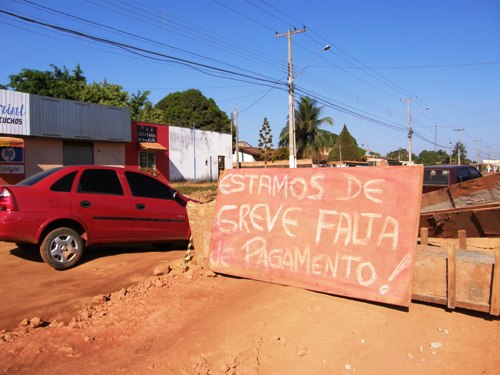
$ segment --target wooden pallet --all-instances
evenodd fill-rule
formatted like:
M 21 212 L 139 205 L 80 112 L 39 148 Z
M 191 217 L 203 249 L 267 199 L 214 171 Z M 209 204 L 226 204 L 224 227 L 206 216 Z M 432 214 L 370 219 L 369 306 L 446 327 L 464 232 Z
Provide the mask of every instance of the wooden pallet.
M 464 230 L 458 231 L 458 245 L 452 242 L 445 243 L 444 246 L 430 246 L 427 228 L 421 228 L 420 242 L 417 247 L 412 296 L 413 300 L 446 305 L 449 309 L 462 308 L 484 312 L 496 316 L 500 316 L 500 263 L 500 248 L 496 239 L 492 248 L 484 248 L 468 249 L 466 236 Z

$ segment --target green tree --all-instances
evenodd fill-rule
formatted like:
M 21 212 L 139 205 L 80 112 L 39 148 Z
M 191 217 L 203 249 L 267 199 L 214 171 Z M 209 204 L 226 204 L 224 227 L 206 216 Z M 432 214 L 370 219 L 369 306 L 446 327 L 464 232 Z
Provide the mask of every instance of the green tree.
M 420 164 L 429 165 L 444 164 L 448 162 L 449 158 L 449 157 L 446 152 L 447 151 L 442 150 L 434 151 L 423 150 L 418 156 L 415 160 L 416 160 L 416 162 Z
M 325 139 L 325 144 L 326 148 L 330 148 L 334 146 L 338 138 L 338 135 L 327 130 L 321 129 L 320 128 L 320 132 Z
M 460 150 L 460 154 L 461 164 L 465 164 L 466 162 L 467 152 L 465 146 L 462 142 L 458 141 L 455 145 L 452 152 L 452 156 L 455 161 L 456 159 L 458 164 L 458 154 Z
M 132 118 L 148 122 L 150 118 L 157 120 L 162 118 L 155 112 L 151 103 L 148 99 L 149 91 L 141 92 L 139 91 L 131 96 L 119 85 L 108 83 L 105 79 L 103 83 L 96 83 L 88 84 L 80 65 L 77 65 L 71 73 L 66 67 L 60 68 L 54 65 L 50 65 L 53 71 L 43 71 L 28 69 L 22 69 L 20 73 L 8 76 L 10 81 L 7 85 L 0 85 L 6 89 L 10 88 L 16 91 L 62 99 L 67 99 L 121 107 L 130 106 Z
M 8 76 L 10 81 L 6 86 L 16 91 L 45 96 L 53 97 L 63 99 L 79 100 L 80 95 L 86 84 L 86 79 L 79 65 L 71 72 L 65 67 L 61 69 L 54 65 L 50 65 L 53 71 L 43 71 L 27 69 L 22 69 L 20 73 Z
M 398 150 L 392 151 L 388 153 L 387 154 L 386 156 L 387 158 L 399 161 L 405 161 L 409 160 L 408 156 L 408 152 L 407 150 L 403 148 L 399 148 Z M 416 159 L 416 154 L 415 156 L 412 152 L 412 160 Z
M 282 146 L 273 151 L 272 157 L 272 161 L 284 160 L 288 160 L 289 158 L 289 148 L 286 146 Z
M 267 167 L 267 162 L 271 159 L 272 139 L 271 129 L 268 120 L 266 116 L 259 132 L 259 141 L 258 145 L 260 150 L 266 167 Z
M 358 147 L 356 140 L 352 136 L 349 132 L 345 123 L 344 126 L 335 144 L 331 150 L 328 156 L 328 161 L 360 161 L 364 159 L 364 150 Z
M 196 127 L 199 129 L 230 133 L 230 121 L 227 115 L 217 105 L 213 99 L 208 99 L 198 90 L 192 89 L 181 92 L 176 92 L 168 95 L 162 99 L 156 104 L 155 109 L 159 110 L 163 113 L 162 117 L 162 121 L 168 124 L 185 127 L 192 127 L 194 123 Z
M 128 104 L 130 108 L 131 116 L 134 119 L 141 121 L 144 121 L 138 119 L 142 114 L 147 106 L 152 107 L 152 103 L 149 101 L 148 96 L 152 93 L 148 90 L 142 92 L 138 89 L 137 93 L 130 95 L 129 103 Z
M 110 85 L 105 79 L 103 83 L 98 83 L 94 82 L 90 85 L 86 85 L 82 91 L 78 100 L 85 102 L 89 102 L 94 103 L 113 106 L 124 107 L 129 104 L 129 97 L 128 92 L 124 91 L 121 85 L 111 84 Z
M 315 162 L 319 162 L 323 151 L 327 148 L 331 138 L 319 128 L 321 125 L 326 124 L 333 125 L 333 119 L 329 117 L 320 118 L 323 107 L 319 107 L 316 100 L 309 97 L 301 97 L 297 102 L 297 107 L 295 110 L 295 131 L 297 159 L 311 158 Z M 279 146 L 289 146 L 289 123 L 281 130 Z

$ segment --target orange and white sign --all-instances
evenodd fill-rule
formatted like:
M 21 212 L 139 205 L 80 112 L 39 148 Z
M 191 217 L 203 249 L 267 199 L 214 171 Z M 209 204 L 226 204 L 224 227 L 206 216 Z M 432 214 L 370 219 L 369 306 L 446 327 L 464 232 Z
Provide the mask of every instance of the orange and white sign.
M 411 289 L 419 219 L 423 173 L 423 166 L 390 167 L 295 169 L 243 169 L 226 171 L 219 181 L 216 208 L 209 259 L 211 269 L 216 272 L 293 286 L 340 295 L 405 306 L 409 306 L 411 301 Z

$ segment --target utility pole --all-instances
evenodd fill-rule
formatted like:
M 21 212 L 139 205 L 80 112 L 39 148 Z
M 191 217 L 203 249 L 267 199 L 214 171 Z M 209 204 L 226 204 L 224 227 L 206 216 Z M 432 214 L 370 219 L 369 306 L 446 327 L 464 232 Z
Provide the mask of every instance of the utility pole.
M 412 135 L 413 131 L 411 129 L 411 116 L 410 112 L 411 102 L 413 100 L 417 100 L 417 97 L 408 97 L 410 98 L 404 100 L 400 99 L 401 102 L 407 102 L 408 112 L 408 150 L 409 164 L 413 163 L 412 162 Z
M 480 150 L 479 143 L 482 141 L 475 139 L 477 140 L 473 140 L 474 143 L 476 143 L 476 167 L 479 167 L 480 161 Z
M 293 75 L 292 52 L 292 36 L 296 34 L 306 32 L 305 26 L 303 29 L 299 29 L 289 30 L 285 33 L 280 34 L 276 33 L 275 37 L 281 37 L 286 36 L 288 41 L 288 77 L 289 99 L 289 168 L 297 168 L 296 153 L 296 146 L 295 125 L 294 102 L 294 90 Z
M 238 111 L 236 106 L 234 109 L 234 118 L 235 134 L 235 138 L 236 146 L 235 144 L 236 160 L 236 167 L 238 170 L 240 166 L 239 159 L 239 138 L 238 119 Z
M 458 165 L 461 165 L 461 131 L 464 131 L 464 128 L 456 128 L 458 129 L 453 129 L 453 130 L 458 132 L 458 140 L 457 144 L 458 152 Z

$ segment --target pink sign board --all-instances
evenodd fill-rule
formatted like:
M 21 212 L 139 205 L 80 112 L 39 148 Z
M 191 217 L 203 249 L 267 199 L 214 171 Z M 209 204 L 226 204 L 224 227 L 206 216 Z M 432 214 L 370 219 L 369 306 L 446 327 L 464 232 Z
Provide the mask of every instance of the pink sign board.
M 264 169 L 243 169 L 226 171 L 219 181 L 215 215 L 209 257 L 210 268 L 216 272 L 309 289 L 339 295 L 398 305 L 409 306 L 411 301 L 411 290 L 420 210 L 423 166 L 399 167 Z

